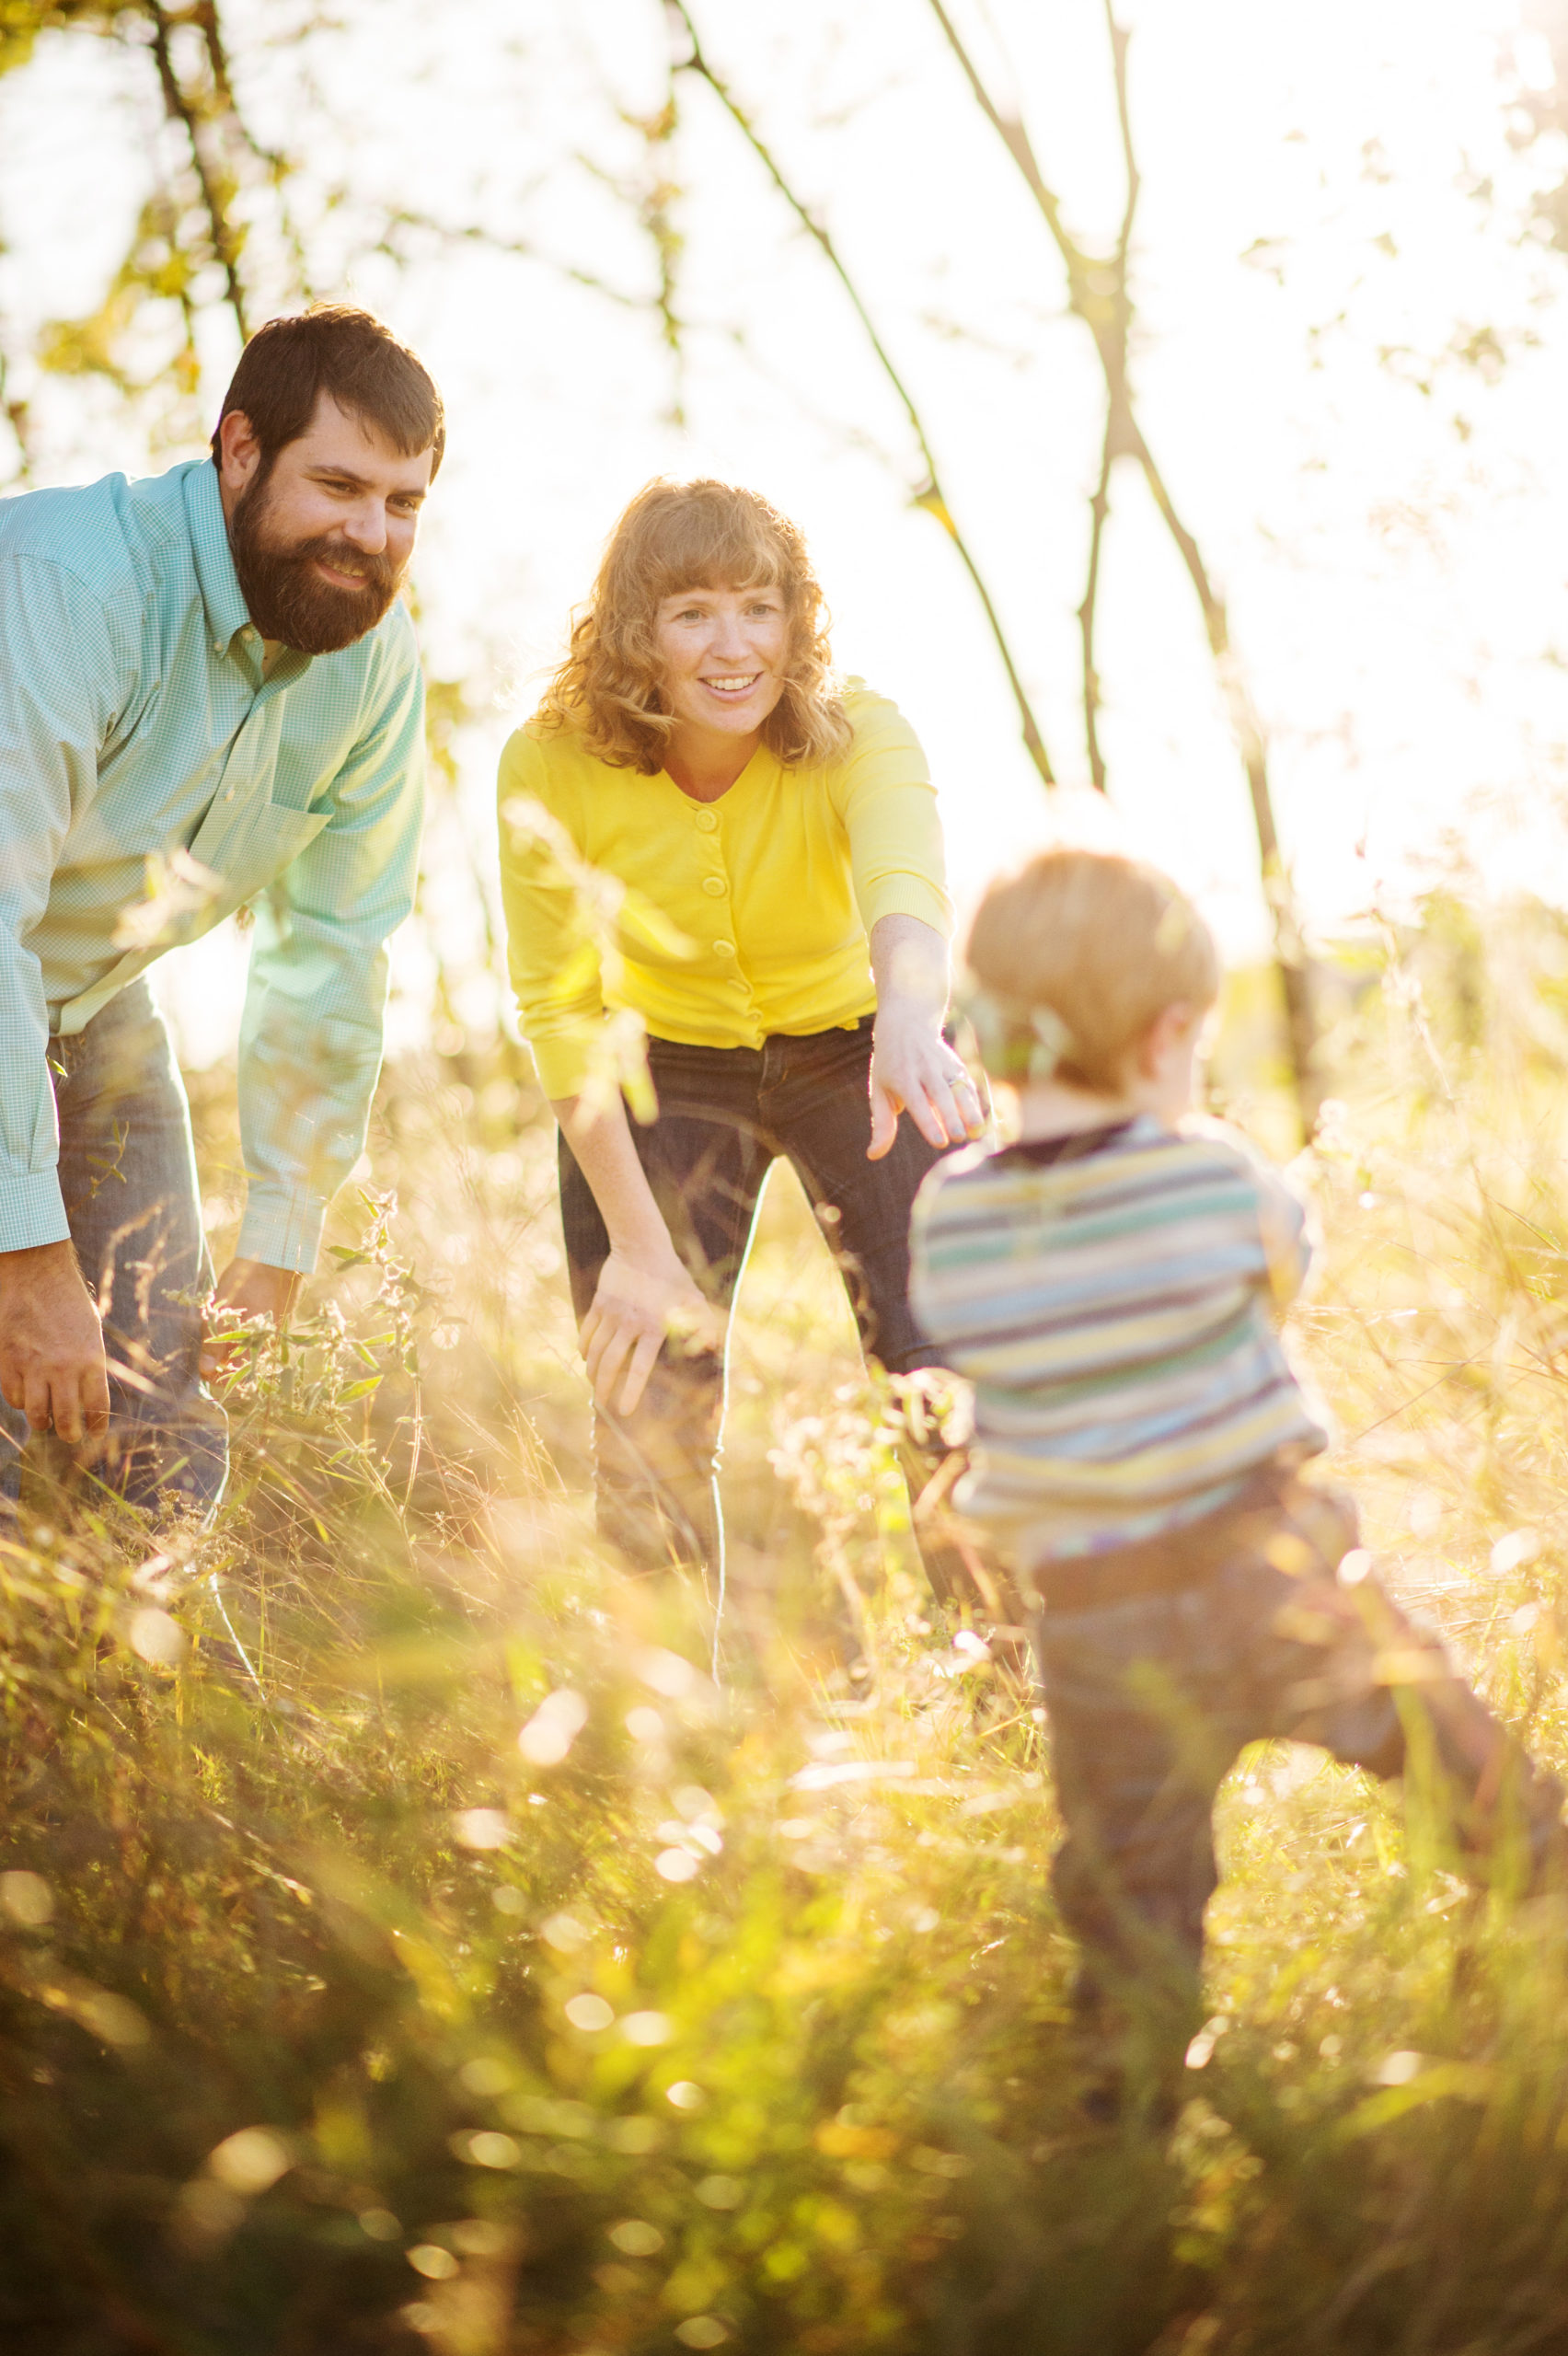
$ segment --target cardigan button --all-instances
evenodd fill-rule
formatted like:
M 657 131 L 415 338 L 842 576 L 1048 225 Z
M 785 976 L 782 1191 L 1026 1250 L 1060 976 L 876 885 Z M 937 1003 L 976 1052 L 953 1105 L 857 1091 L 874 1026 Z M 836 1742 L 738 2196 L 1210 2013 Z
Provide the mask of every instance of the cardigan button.
M 736 953 L 734 944 L 727 940 L 717 940 L 713 945 L 716 953 L 721 956 L 732 956 Z
M 722 896 L 727 889 L 725 880 L 719 876 L 709 876 L 703 879 L 702 888 L 707 895 L 713 897 Z
M 696 823 L 699 830 L 711 833 L 717 829 L 719 822 L 715 814 L 709 809 L 701 809 L 697 813 Z

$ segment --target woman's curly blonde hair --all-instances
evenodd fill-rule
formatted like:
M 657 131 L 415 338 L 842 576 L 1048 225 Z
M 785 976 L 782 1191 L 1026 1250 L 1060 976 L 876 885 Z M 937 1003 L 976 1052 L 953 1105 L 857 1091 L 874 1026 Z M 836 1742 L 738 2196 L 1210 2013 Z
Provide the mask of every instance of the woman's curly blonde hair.
M 554 675 L 536 716 L 536 726 L 580 734 L 587 750 L 608 765 L 652 776 L 663 767 L 674 720 L 663 708 L 654 625 L 661 600 L 689 589 L 771 587 L 782 592 L 791 629 L 785 690 L 761 730 L 764 741 L 784 768 L 823 765 L 847 750 L 852 734 L 832 672 L 825 608 L 801 530 L 757 493 L 711 479 L 683 482 L 656 478 L 628 503 L 610 537 L 591 596 L 574 618 L 568 654 Z

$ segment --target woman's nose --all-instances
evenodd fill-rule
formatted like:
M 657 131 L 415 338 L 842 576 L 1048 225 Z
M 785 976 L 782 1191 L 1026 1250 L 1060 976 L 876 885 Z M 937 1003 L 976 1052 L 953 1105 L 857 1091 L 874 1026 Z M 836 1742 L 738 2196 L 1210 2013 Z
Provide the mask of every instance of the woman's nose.
M 710 654 L 723 659 L 740 661 L 744 659 L 749 652 L 748 640 L 738 617 L 722 616 L 718 618 L 713 638 L 710 642 Z

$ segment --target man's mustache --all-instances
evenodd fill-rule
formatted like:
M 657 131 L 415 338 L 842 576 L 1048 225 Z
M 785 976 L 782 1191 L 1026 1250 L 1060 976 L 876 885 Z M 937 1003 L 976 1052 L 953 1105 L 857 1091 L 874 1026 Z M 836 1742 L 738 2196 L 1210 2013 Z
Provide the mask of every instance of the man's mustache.
M 283 550 L 272 550 L 273 560 L 302 568 L 318 560 L 362 582 L 365 591 L 386 597 L 397 588 L 401 572 L 384 552 L 367 552 L 330 535 L 318 535 Z

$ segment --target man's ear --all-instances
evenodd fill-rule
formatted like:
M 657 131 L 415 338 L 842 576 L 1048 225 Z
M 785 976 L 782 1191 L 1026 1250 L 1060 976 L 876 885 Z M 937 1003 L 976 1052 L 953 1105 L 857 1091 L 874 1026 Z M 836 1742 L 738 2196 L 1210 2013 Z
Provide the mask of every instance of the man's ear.
M 246 412 L 233 409 L 225 414 L 218 427 L 220 481 L 226 491 L 236 496 L 252 479 L 261 461 L 261 446 Z

